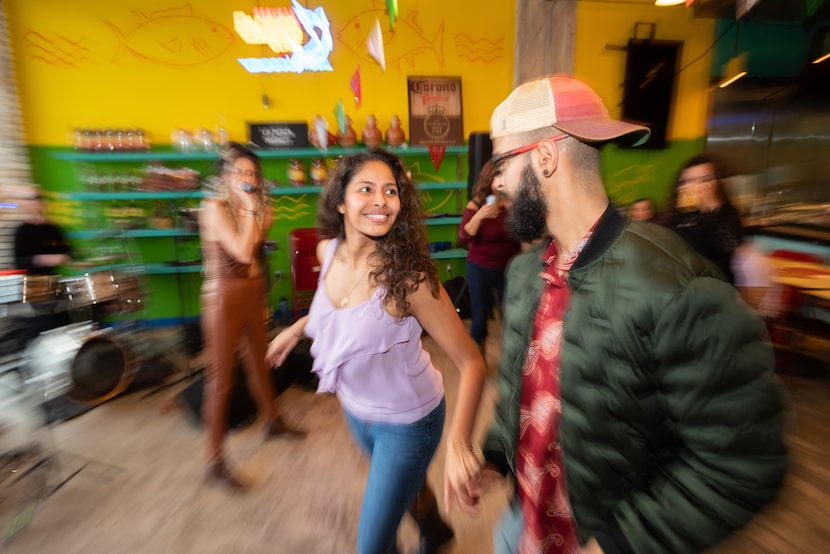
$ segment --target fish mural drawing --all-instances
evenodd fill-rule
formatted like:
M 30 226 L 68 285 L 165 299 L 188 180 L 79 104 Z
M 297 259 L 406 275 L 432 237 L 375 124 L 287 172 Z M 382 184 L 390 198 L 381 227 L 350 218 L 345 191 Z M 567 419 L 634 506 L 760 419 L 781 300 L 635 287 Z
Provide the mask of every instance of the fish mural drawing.
M 439 66 L 443 67 L 444 63 L 443 41 L 444 37 L 444 19 L 441 19 L 437 29 L 429 35 L 424 30 L 417 21 L 419 12 L 413 10 L 406 14 L 399 14 L 393 31 L 390 25 L 385 2 L 374 0 L 371 9 L 357 13 L 335 34 L 335 38 L 355 54 L 370 64 L 374 64 L 367 51 L 366 39 L 376 19 L 382 21 L 383 37 L 386 65 L 400 70 L 403 63 L 411 67 L 416 67 L 416 57 L 426 54 L 431 54 L 437 59 Z
M 128 28 L 120 28 L 108 20 L 102 21 L 110 27 L 119 39 L 120 47 L 115 59 L 119 59 L 124 51 L 146 61 L 169 66 L 186 67 L 205 63 L 217 58 L 227 51 L 234 39 L 233 31 L 219 23 L 193 14 L 190 3 L 181 7 L 155 11 L 148 14 L 133 10 L 138 20 L 134 25 Z
M 461 33 L 455 36 L 455 45 L 458 52 L 458 57 L 467 59 L 471 62 L 477 62 L 490 63 L 495 60 L 503 58 L 505 53 L 504 42 L 504 36 L 494 40 L 483 38 L 474 38 L 465 33 Z

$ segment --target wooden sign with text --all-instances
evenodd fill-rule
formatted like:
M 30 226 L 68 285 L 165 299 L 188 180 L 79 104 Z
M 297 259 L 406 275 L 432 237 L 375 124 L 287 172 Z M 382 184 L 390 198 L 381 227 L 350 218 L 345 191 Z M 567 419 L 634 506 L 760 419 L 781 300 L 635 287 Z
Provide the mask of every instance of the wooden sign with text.
M 465 141 L 462 112 L 461 77 L 427 77 L 411 76 L 407 78 L 408 84 L 409 114 L 410 144 L 423 146 L 440 145 L 463 145 Z
M 308 124 L 304 122 L 282 122 L 252 123 L 248 122 L 248 133 L 249 141 L 254 144 L 260 149 L 299 148 L 308 147 L 309 143 L 308 138 Z

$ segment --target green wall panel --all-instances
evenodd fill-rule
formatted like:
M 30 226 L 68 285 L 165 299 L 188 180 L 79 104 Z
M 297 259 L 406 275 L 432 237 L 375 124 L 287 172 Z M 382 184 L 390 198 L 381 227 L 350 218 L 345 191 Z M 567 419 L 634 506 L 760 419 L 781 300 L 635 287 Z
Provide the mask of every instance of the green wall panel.
M 136 316 L 156 320 L 174 320 L 193 317 L 199 314 L 198 296 L 201 278 L 198 266 L 177 267 L 174 262 L 190 262 L 200 259 L 198 236 L 177 236 L 171 231 L 147 230 L 154 225 L 150 217 L 167 217 L 174 228 L 183 223 L 177 219 L 180 210 L 198 206 L 200 193 L 172 194 L 167 198 L 144 199 L 144 195 L 133 193 L 134 186 L 124 177 L 139 175 L 148 161 L 129 156 L 112 155 L 78 156 L 65 147 L 29 147 L 34 179 L 49 193 L 49 217 L 64 226 L 70 233 L 76 260 L 100 260 L 125 252 L 134 263 L 142 265 L 147 271 L 143 280 L 150 293 L 146 301 L 146 311 Z M 272 158 L 262 157 L 263 174 L 285 193 L 273 196 L 274 223 L 267 238 L 276 242 L 276 250 L 268 255 L 268 269 L 272 284 L 268 297 L 270 309 L 277 310 L 281 297 L 290 298 L 289 234 L 292 229 L 316 226 L 316 210 L 319 187 L 285 188 L 289 158 Z M 424 209 L 429 214 L 460 215 L 466 202 L 466 149 L 462 147 L 446 154 L 438 171 L 423 149 L 399 150 L 416 182 L 423 185 Z M 188 167 L 207 177 L 215 174 L 215 162 L 211 154 L 198 153 L 191 159 L 163 159 L 166 167 Z M 457 218 L 442 224 L 437 220 L 431 221 L 429 228 L 430 240 L 447 242 L 456 247 Z M 436 260 L 441 280 L 465 273 L 465 261 L 462 257 Z M 300 154 L 308 172 L 312 158 L 321 157 L 316 151 L 304 149 Z M 159 158 L 180 158 L 169 149 L 160 149 Z M 331 166 L 342 149 L 332 149 L 327 160 Z M 104 261 L 89 270 L 111 270 Z M 67 268 L 66 273 L 82 273 L 84 268 Z M 118 236 L 123 227 L 127 236 Z M 454 188 L 443 189 L 443 182 Z M 155 232 L 166 236 L 152 236 Z

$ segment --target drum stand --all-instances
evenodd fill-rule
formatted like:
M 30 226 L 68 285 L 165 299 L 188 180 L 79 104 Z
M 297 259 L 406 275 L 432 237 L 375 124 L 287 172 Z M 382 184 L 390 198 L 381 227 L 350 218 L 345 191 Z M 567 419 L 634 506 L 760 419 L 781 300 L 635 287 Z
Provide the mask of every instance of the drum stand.
M 27 386 L 22 372 L 26 362 L 20 353 L 0 356 L 0 534 L 0 543 L 10 539 L 30 522 L 39 503 L 49 496 L 48 481 L 54 465 L 56 452 L 53 440 L 45 424 L 45 415 L 36 401 L 36 393 Z

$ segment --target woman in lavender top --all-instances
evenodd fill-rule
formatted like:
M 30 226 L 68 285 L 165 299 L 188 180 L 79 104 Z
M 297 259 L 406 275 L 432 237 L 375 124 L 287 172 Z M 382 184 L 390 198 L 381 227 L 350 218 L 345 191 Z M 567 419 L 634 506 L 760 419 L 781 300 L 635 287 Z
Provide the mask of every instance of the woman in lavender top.
M 429 254 L 419 194 L 399 157 L 381 149 L 354 154 L 341 160 L 320 197 L 318 214 L 320 281 L 308 314 L 280 333 L 269 346 L 268 361 L 279 366 L 304 334 L 313 339 L 314 370 L 321 380 L 318 391 L 336 393 L 355 440 L 370 459 L 370 469 L 361 510 L 357 549 L 360 554 L 395 552 L 397 528 L 407 508 L 417 521 L 421 532 L 421 552 L 433 552 L 453 535 L 438 513 L 436 500 L 425 485 L 427 469 L 441 438 L 445 409 L 442 376 L 421 344 L 422 329 L 430 334 L 460 371 L 459 391 L 448 435 L 449 446 L 445 466 L 445 502 L 448 507 L 455 495 L 467 495 L 467 486 L 480 464 L 471 447 L 471 436 L 485 376 L 485 363 L 442 287 Z

